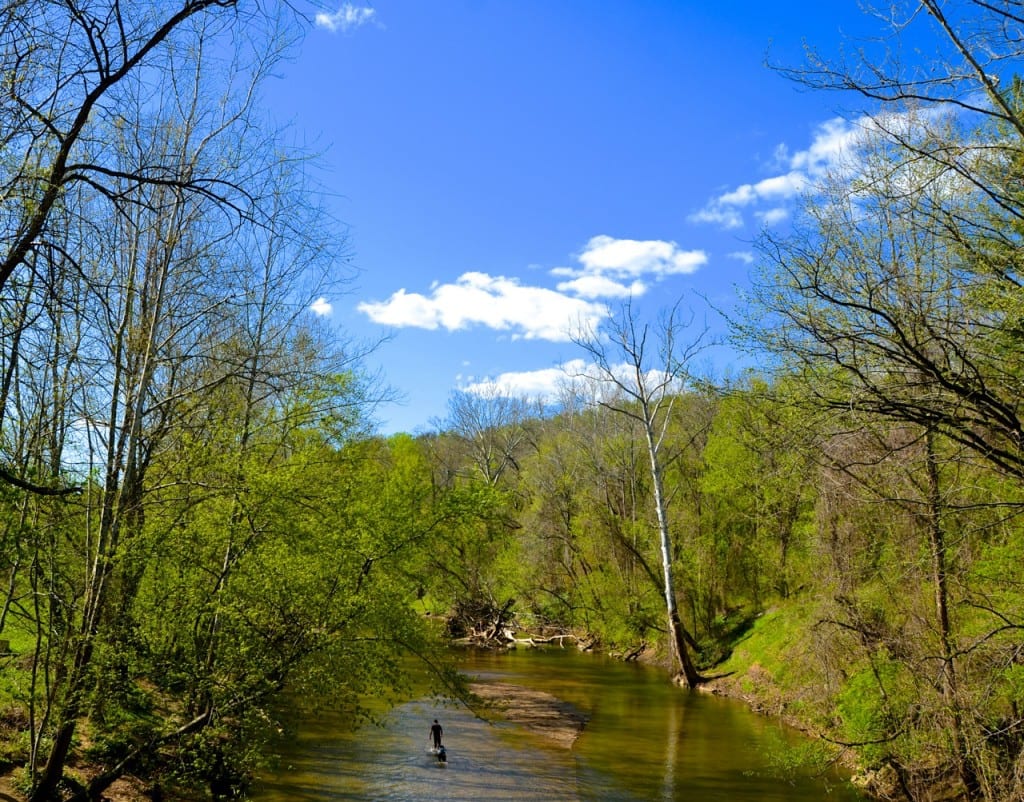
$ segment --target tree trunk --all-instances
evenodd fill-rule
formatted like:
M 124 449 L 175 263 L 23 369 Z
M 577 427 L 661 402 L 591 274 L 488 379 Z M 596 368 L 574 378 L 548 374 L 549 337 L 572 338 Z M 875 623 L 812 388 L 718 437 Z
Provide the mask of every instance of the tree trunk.
M 963 785 L 967 799 L 978 799 L 980 791 L 976 770 L 968 754 L 964 740 L 962 713 L 957 691 L 957 681 L 949 612 L 945 536 L 941 517 L 942 502 L 934 430 L 928 429 L 925 435 L 928 488 L 928 535 L 930 548 L 935 610 L 938 625 L 942 660 L 942 696 L 952 719 L 950 730 L 958 777 Z
M 672 565 L 672 552 L 670 532 L 665 503 L 661 465 L 658 456 L 658 444 L 654 433 L 650 415 L 645 412 L 647 422 L 645 428 L 659 531 L 660 546 L 663 568 L 664 593 L 669 630 L 674 653 L 678 661 L 683 679 L 687 687 L 695 688 L 705 680 L 697 671 L 692 661 L 687 644 L 688 636 L 678 614 Z
M 84 687 L 84 676 L 92 657 L 93 639 L 87 633 L 83 633 L 68 680 L 68 699 L 60 711 L 61 721 L 49 751 L 45 766 L 29 798 L 29 802 L 49 802 L 60 798 L 58 789 L 72 744 L 82 706 L 81 700 Z

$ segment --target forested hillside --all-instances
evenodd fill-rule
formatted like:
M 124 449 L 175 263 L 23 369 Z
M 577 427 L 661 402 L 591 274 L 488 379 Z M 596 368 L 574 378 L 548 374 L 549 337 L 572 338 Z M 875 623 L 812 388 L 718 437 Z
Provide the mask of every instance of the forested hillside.
M 854 412 L 822 412 L 799 381 L 751 379 L 717 392 L 692 390 L 677 397 L 662 453 L 679 611 L 698 672 L 703 678 L 728 674 L 709 685 L 798 723 L 856 762 L 880 793 L 925 800 L 937 788 L 953 787 L 963 798 L 1012 799 L 1018 795 L 1017 762 L 1021 751 L 1020 686 L 1021 539 L 1019 482 L 964 451 L 935 430 Z M 638 653 L 668 663 L 669 642 L 651 474 L 639 424 L 602 408 L 586 407 L 545 418 L 521 417 L 498 429 L 443 434 L 423 442 L 433 453 L 438 486 L 477 490 L 496 504 L 488 519 L 450 531 L 430 555 L 425 584 L 437 610 L 485 610 L 474 630 L 491 635 L 499 613 L 518 639 L 566 633 L 624 656 Z

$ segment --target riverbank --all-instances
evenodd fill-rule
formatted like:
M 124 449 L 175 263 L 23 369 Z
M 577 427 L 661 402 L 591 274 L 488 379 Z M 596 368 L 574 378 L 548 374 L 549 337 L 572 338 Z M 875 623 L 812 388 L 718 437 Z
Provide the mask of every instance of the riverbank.
M 698 693 L 739 702 L 753 713 L 801 733 L 815 746 L 785 759 L 796 761 L 793 765 L 813 770 L 824 769 L 826 765 L 839 767 L 864 796 L 874 799 L 889 799 L 899 797 L 891 771 L 866 771 L 859 760 L 856 749 L 839 745 L 825 736 L 818 717 L 833 706 L 822 676 L 814 673 L 813 648 L 809 648 L 805 630 L 796 625 L 786 611 L 777 608 L 758 616 L 749 626 L 743 627 L 723 662 L 703 672 L 713 678 L 694 689 Z M 647 645 L 638 648 L 608 655 L 624 662 L 634 661 L 672 675 L 673 665 L 671 656 L 655 646 Z M 937 789 L 935 799 L 948 802 L 954 798 Z M 683 692 L 687 692 L 680 676 L 676 680 Z
M 140 779 L 131 776 L 127 776 L 118 779 L 105 790 L 101 798 L 102 802 L 152 802 L 163 797 L 154 796 L 149 786 Z M 27 802 L 27 797 L 20 793 L 10 775 L 0 776 L 0 802 Z M 183 798 L 177 797 L 174 802 L 193 802 Z

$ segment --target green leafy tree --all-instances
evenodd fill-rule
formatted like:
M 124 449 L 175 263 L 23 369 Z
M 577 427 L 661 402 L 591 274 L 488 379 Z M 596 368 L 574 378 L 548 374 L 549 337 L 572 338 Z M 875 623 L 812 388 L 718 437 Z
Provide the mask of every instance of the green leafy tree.
M 703 508 L 710 520 L 703 530 L 712 538 L 718 566 L 725 569 L 724 587 L 741 594 L 757 606 L 773 594 L 786 599 L 807 573 L 808 540 L 813 519 L 818 458 L 814 427 L 807 428 L 808 417 L 800 409 L 776 398 L 785 394 L 785 387 L 768 387 L 761 379 L 753 379 L 728 389 L 717 411 L 703 454 L 705 467 L 700 480 Z

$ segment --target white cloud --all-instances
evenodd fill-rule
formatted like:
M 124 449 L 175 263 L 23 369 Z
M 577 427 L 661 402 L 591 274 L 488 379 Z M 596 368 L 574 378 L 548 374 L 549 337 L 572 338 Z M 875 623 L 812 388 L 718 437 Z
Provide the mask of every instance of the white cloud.
M 855 132 L 847 121 L 837 118 L 818 125 L 812 144 L 805 150 L 796 152 L 790 159 L 790 166 L 794 169 L 801 170 L 811 173 L 820 173 L 839 157 L 852 143 Z
M 577 357 L 554 367 L 527 371 L 512 371 L 477 380 L 471 379 L 459 388 L 464 391 L 489 398 L 496 393 L 507 396 L 551 402 L 562 400 L 567 392 L 582 392 L 589 398 L 605 397 L 610 389 L 602 383 L 600 369 L 593 363 Z M 630 375 L 626 365 L 614 367 L 617 374 Z
M 513 397 L 550 401 L 556 400 L 567 381 L 567 375 L 564 366 L 529 371 L 509 372 L 502 373 L 493 378 L 472 382 L 461 387 L 463 391 L 486 397 L 493 396 L 496 390 L 502 394 Z
M 376 323 L 390 326 L 461 331 L 476 325 L 512 333 L 513 338 L 569 341 L 571 332 L 595 328 L 610 312 L 602 300 L 642 296 L 651 284 L 670 276 L 692 273 L 708 262 L 705 251 L 681 249 L 674 241 L 617 239 L 606 235 L 592 237 L 577 256 L 578 266 L 551 268 L 549 275 L 563 279 L 553 289 L 523 284 L 515 278 L 468 271 L 451 283 L 432 282 L 426 295 L 399 289 L 386 300 L 360 303 L 356 308 Z
M 346 2 L 334 13 L 319 12 L 315 15 L 315 25 L 333 33 L 339 31 L 344 32 L 361 26 L 372 21 L 376 13 L 375 9 L 368 7 L 358 7 Z
M 619 298 L 638 297 L 646 291 L 646 285 L 640 281 L 634 281 L 629 284 L 598 275 L 590 275 L 577 278 L 570 281 L 562 282 L 556 286 L 559 291 L 568 292 L 580 297 L 592 299 L 601 298 Z
M 315 314 L 319 316 L 325 316 L 330 315 L 333 310 L 332 304 L 325 298 L 321 296 L 314 301 L 310 306 L 310 310 Z
M 618 239 L 605 235 L 599 235 L 591 238 L 578 258 L 584 269 L 576 275 L 606 275 L 622 278 L 652 275 L 659 277 L 668 275 L 693 273 L 709 260 L 703 250 L 682 251 L 675 242 L 656 240 L 641 241 L 629 239 Z
M 580 326 L 594 326 L 609 312 L 604 305 L 569 296 L 546 288 L 521 285 L 517 279 L 471 272 L 462 275 L 454 283 L 434 285 L 429 296 L 399 290 L 386 301 L 360 303 L 357 308 L 375 322 L 396 327 L 415 327 L 433 330 L 441 328 L 456 332 L 478 324 L 500 331 L 511 331 L 514 337 L 565 342 L 570 339 L 570 333 Z
M 745 206 L 757 200 L 757 194 L 752 184 L 744 184 L 737 188 L 718 197 L 716 201 L 719 205 L 724 207 Z
M 620 386 L 635 388 L 636 375 L 634 366 L 626 362 L 609 366 L 615 381 L 610 380 L 606 371 L 593 363 L 577 357 L 554 367 L 527 371 L 511 371 L 478 380 L 469 376 L 459 389 L 484 397 L 502 396 L 542 401 L 548 403 L 562 401 L 570 394 L 582 399 L 586 405 L 617 397 L 621 392 Z M 664 392 L 678 392 L 682 388 L 681 381 L 671 380 L 661 371 L 651 370 L 644 375 L 649 390 L 663 384 Z
M 577 256 L 579 267 L 557 267 L 550 271 L 552 275 L 569 279 L 557 285 L 560 291 L 573 293 L 583 298 L 622 298 L 645 294 L 649 284 L 641 279 L 648 278 L 658 282 L 668 276 L 693 273 L 709 261 L 707 253 L 701 250 L 683 250 L 673 241 L 620 239 L 605 235 L 598 235 L 591 238 Z
M 798 171 L 791 171 L 785 174 L 765 179 L 756 183 L 753 188 L 760 200 L 784 200 L 796 197 L 806 189 L 809 181 L 806 175 Z

